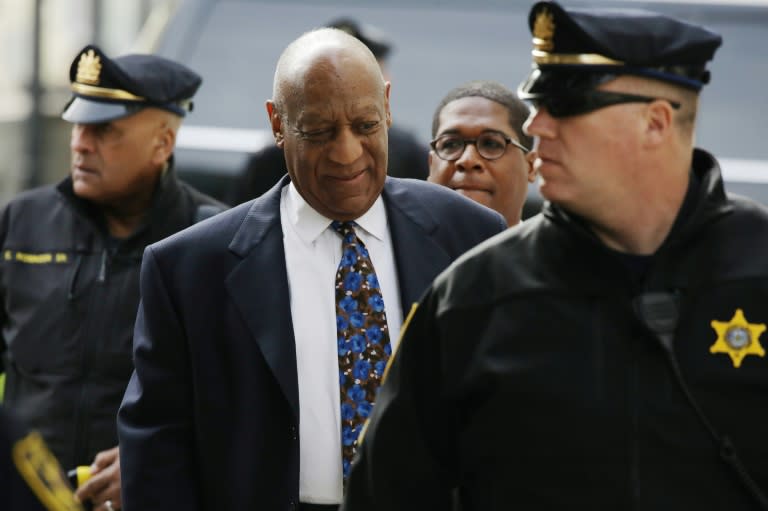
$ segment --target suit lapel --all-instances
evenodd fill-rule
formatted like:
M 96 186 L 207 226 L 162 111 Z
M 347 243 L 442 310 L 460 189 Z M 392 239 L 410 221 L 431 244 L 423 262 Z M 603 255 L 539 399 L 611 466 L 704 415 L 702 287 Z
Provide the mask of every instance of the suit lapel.
M 226 283 L 228 291 L 279 384 L 297 419 L 299 415 L 298 384 L 296 365 L 295 343 L 290 312 L 289 294 L 279 210 L 281 189 L 289 181 L 285 177 L 268 192 L 254 201 L 244 221 L 230 244 L 230 250 L 244 259 L 228 275 Z
M 412 304 L 418 300 L 440 271 L 449 265 L 452 257 L 435 238 L 434 235 L 439 225 L 429 211 L 412 192 L 395 179 L 388 178 L 383 192 L 392 239 L 404 318 Z
M 280 386 L 297 419 L 299 415 L 295 344 L 290 309 L 289 292 L 279 211 L 281 190 L 289 180 L 285 176 L 279 183 L 253 203 L 243 223 L 233 238 L 229 248 L 243 259 L 229 274 L 226 284 L 228 291 Z M 397 269 L 401 300 L 404 316 L 442 269 L 451 263 L 450 255 L 434 237 L 439 225 L 427 208 L 422 205 L 414 194 L 396 180 L 387 178 L 383 192 Z

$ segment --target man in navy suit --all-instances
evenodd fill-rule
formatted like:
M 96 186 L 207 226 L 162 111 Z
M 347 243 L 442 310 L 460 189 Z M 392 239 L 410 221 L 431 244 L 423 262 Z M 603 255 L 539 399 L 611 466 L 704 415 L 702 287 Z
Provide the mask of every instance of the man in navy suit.
M 438 273 L 469 248 L 507 227 L 502 216 L 445 188 L 425 182 L 387 177 L 387 130 L 391 122 L 388 86 L 373 55 L 360 41 L 338 29 L 324 28 L 305 34 L 289 45 L 277 63 L 273 98 L 266 105 L 276 143 L 284 149 L 289 174 L 263 196 L 149 247 L 144 254 L 141 283 L 142 300 L 138 313 L 134 342 L 135 369 L 118 416 L 125 511 L 254 509 L 281 510 L 336 510 L 343 490 L 340 396 L 335 280 L 342 253 L 341 238 L 330 224 L 351 221 L 377 273 L 393 350 L 405 314 Z

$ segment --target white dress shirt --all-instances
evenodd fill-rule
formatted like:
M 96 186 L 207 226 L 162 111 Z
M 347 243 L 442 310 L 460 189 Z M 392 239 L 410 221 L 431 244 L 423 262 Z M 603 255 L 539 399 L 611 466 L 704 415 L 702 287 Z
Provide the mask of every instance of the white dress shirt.
M 321 504 L 339 504 L 342 499 L 342 468 L 340 426 L 340 395 L 335 304 L 335 277 L 341 257 L 341 237 L 330 225 L 332 221 L 312 209 L 291 183 L 282 189 L 280 212 L 290 297 L 290 304 L 296 350 L 299 396 L 300 481 L 299 496 L 301 502 Z M 384 203 L 381 195 L 369 210 L 357 220 L 356 232 L 367 248 L 381 287 L 393 351 L 396 347 L 402 322 L 402 314 L 395 262 Z

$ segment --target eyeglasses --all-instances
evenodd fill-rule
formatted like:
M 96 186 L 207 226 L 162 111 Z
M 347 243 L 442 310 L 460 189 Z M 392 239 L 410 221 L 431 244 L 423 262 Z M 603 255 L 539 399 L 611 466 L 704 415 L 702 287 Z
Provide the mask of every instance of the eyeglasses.
M 530 98 L 530 100 L 536 109 L 545 108 L 552 117 L 565 117 L 583 114 L 599 109 L 617 104 L 642 102 L 647 103 L 659 100 L 666 101 L 677 111 L 682 105 L 678 102 L 662 98 L 599 90 L 586 90 L 577 92 Z
M 446 134 L 441 136 L 430 142 L 430 146 L 441 159 L 448 161 L 456 161 L 462 156 L 468 144 L 474 144 L 480 156 L 487 160 L 496 160 L 505 154 L 508 145 L 513 145 L 528 154 L 529 149 L 516 141 L 499 132 L 486 132 L 474 139 L 466 139 L 454 134 Z

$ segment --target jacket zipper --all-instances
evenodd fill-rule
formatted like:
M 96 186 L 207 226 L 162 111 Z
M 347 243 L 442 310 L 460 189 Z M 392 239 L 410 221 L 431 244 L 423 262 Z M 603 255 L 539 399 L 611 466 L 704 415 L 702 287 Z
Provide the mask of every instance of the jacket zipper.
M 89 380 L 89 354 L 92 348 L 90 344 L 92 342 L 91 327 L 93 319 L 91 314 L 85 313 L 88 318 L 88 328 L 82 329 L 85 334 L 81 348 L 80 376 L 81 380 L 79 396 L 75 410 L 75 426 L 73 456 L 72 464 L 78 463 L 79 458 L 87 450 L 88 440 L 84 437 L 88 431 L 87 424 L 91 418 L 86 416 L 89 408 L 86 394 Z M 101 252 L 98 275 L 96 281 L 103 286 L 107 281 L 108 250 L 105 246 Z M 88 310 L 93 310 L 95 302 L 102 300 L 98 293 L 94 291 L 89 302 Z M 92 459 L 86 462 L 91 463 Z

